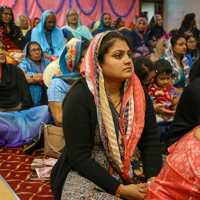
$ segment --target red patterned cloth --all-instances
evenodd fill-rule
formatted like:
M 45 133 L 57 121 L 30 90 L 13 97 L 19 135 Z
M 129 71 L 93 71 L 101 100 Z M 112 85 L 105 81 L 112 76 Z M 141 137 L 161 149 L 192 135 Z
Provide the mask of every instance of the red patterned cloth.
M 165 108 L 167 109 L 171 109 L 170 108 L 172 104 L 173 99 L 177 96 L 174 89 L 172 85 L 168 85 L 166 89 L 165 89 L 158 87 L 155 83 L 151 85 L 150 85 L 147 90 L 152 100 L 153 104 L 165 104 Z
M 146 196 L 146 200 L 154 199 L 159 200 L 167 200 L 171 199 L 182 200 L 195 200 L 200 199 L 200 145 L 200 141 L 196 140 L 193 134 L 196 128 L 200 128 L 200 126 L 198 126 L 169 148 L 168 150 L 170 154 L 167 159 L 167 163 L 153 183 L 149 185 L 148 190 Z

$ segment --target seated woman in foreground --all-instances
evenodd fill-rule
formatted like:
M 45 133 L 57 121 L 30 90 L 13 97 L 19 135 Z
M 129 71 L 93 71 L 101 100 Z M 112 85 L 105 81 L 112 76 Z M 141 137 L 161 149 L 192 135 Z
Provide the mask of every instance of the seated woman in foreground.
M 6 64 L 6 53 L 4 44 L 2 40 L 0 40 L 0 145 L 4 145 L 12 147 L 20 146 L 20 145 L 24 144 L 24 140 L 28 137 L 35 136 L 39 133 L 39 129 L 41 124 L 40 122 L 47 122 L 49 118 L 48 106 L 43 106 L 32 108 L 30 108 L 35 106 L 32 100 L 27 81 L 23 72 L 20 68 L 12 64 Z
M 42 87 L 41 89 L 43 78 L 43 73 L 45 69 L 50 62 L 50 60 L 45 57 L 43 52 L 40 46 L 37 42 L 31 42 L 27 44 L 24 50 L 24 60 L 21 62 L 20 62 L 19 66 L 22 70 L 24 73 L 28 83 L 29 83 L 29 86 L 31 93 L 32 98 L 36 106 L 39 106 L 41 101 L 41 95 Z
M 76 42 L 72 42 L 68 43 L 61 54 L 59 58 L 59 62 L 54 62 L 54 67 L 55 67 L 60 69 L 58 73 L 54 76 L 48 89 L 47 88 L 47 93 L 49 105 L 54 121 L 57 126 L 62 126 L 62 118 L 63 114 L 62 105 L 63 100 L 66 94 L 69 90 L 72 84 L 80 77 L 81 77 L 80 71 L 80 67 L 89 45 L 88 43 L 82 41 L 76 40 Z
M 168 156 L 166 165 L 164 167 L 153 183 L 149 185 L 146 197 L 146 200 L 165 200 L 169 199 L 186 200 L 186 199 L 195 200 L 200 199 L 200 189 L 199 191 L 200 183 L 199 169 L 200 167 L 199 157 L 200 139 L 200 125 L 188 133 L 176 143 L 170 147 L 168 150 L 170 154 Z
M 161 151 L 157 133 L 155 116 L 150 98 L 147 92 L 143 90 L 139 80 L 133 70 L 130 47 L 126 37 L 115 31 L 98 34 L 91 43 L 81 66 L 81 73 L 84 78 L 80 79 L 69 92 L 63 103 L 63 129 L 66 141 L 66 146 L 63 151 L 61 156 L 51 172 L 51 187 L 56 199 L 77 199 L 81 198 L 90 199 L 100 198 L 105 199 L 120 199 L 119 197 L 126 199 L 136 199 L 141 200 L 145 198 L 146 191 L 148 184 L 140 181 L 153 181 L 159 172 L 162 164 Z M 140 157 L 139 148 L 142 152 Z

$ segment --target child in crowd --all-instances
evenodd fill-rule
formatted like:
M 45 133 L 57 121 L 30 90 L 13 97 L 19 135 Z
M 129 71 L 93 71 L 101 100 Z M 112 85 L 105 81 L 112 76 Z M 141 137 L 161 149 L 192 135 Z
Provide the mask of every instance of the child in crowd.
M 157 60 L 155 64 L 156 75 L 154 79 L 154 83 L 149 86 L 147 90 L 152 100 L 153 104 L 165 104 L 165 108 L 170 110 L 174 110 L 175 111 L 179 101 L 180 97 L 180 95 L 176 93 L 172 85 L 171 86 L 172 67 L 168 61 L 164 60 Z M 165 116 L 161 116 L 161 118 L 165 118 Z

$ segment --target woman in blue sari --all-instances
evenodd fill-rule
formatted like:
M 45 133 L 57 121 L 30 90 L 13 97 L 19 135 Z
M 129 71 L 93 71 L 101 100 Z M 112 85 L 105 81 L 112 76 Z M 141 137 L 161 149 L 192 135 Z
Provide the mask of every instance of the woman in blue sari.
M 38 106 L 40 105 L 41 93 L 41 86 L 43 78 L 43 73 L 45 69 L 50 62 L 50 60 L 45 57 L 40 46 L 37 42 L 31 42 L 27 44 L 24 50 L 24 59 L 21 63 L 20 61 L 19 67 L 21 68 L 25 75 L 28 83 L 29 83 L 29 86 L 31 93 L 32 98 L 36 106 Z
M 80 67 L 89 45 L 88 43 L 80 41 L 79 42 L 75 39 L 72 39 L 77 41 L 75 42 L 70 42 L 64 49 L 59 58 L 59 62 L 56 63 L 59 64 L 60 70 L 53 78 L 49 87 L 47 91 L 48 100 L 49 104 L 53 117 L 54 121 L 57 126 L 62 126 L 62 102 L 66 94 L 69 90 L 71 86 L 78 78 L 82 77 L 80 73 Z
M 99 33 L 108 31 L 115 30 L 117 31 L 118 29 L 111 27 L 111 15 L 109 13 L 105 13 L 101 15 L 100 19 L 100 23 L 99 27 L 91 34 L 94 36 Z
M 40 44 L 41 47 L 44 53 L 45 57 L 49 58 L 52 61 L 57 59 L 65 45 L 64 35 L 63 34 L 61 29 L 57 27 L 56 26 L 56 16 L 54 12 L 50 10 L 47 10 L 42 14 L 41 21 L 37 27 L 33 28 L 31 36 L 31 41 L 35 41 Z
M 48 123 L 49 117 L 48 106 L 34 107 L 34 103 L 32 100 L 29 88 L 24 74 L 22 70 L 18 67 L 12 64 L 6 64 L 6 53 L 4 44 L 2 40 L 0 40 L 0 145 L 5 145 L 11 147 L 16 147 L 24 144 L 24 140 L 28 137 L 33 137 L 38 135 L 41 122 Z

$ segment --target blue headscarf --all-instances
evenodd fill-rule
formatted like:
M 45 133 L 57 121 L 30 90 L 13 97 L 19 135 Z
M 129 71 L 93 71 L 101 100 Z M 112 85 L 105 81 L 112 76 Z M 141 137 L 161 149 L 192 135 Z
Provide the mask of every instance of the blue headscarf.
M 99 33 L 113 30 L 118 31 L 118 29 L 111 27 L 112 26 L 108 27 L 106 26 L 103 19 L 104 15 L 106 14 L 111 15 L 107 13 L 105 13 L 101 15 L 100 20 L 100 24 L 98 28 L 92 33 L 93 35 L 94 36 Z
M 33 28 L 31 36 L 31 41 L 35 41 L 39 43 L 43 51 L 48 53 L 51 55 L 55 56 L 59 56 L 63 49 L 65 45 L 65 42 L 63 34 L 61 29 L 55 26 L 54 27 L 52 30 L 51 35 L 52 44 L 54 52 L 52 53 L 49 45 L 46 38 L 44 28 L 45 23 L 47 14 L 50 12 L 53 12 L 50 10 L 46 10 L 42 15 L 41 21 L 37 27 Z
M 34 61 L 27 57 L 27 47 L 29 43 L 27 43 L 24 50 L 24 60 L 20 62 L 19 66 L 20 68 L 25 70 L 25 72 L 27 68 L 28 69 L 27 73 L 30 73 L 31 72 L 35 74 L 36 73 L 43 73 L 45 69 L 50 62 L 50 60 L 45 57 L 43 51 L 42 54 L 40 64 L 41 67 L 38 67 Z M 36 42 L 39 46 L 41 48 L 39 44 Z
M 62 29 L 66 29 L 70 31 L 73 35 L 76 38 L 80 40 L 85 40 L 85 39 L 89 40 L 94 38 L 93 37 L 90 31 L 86 26 L 82 26 L 80 21 L 80 17 L 78 11 L 76 9 L 72 8 L 73 9 L 69 9 L 66 13 L 66 25 L 62 27 Z M 77 27 L 77 29 L 76 30 L 72 28 L 68 25 L 67 17 L 70 10 L 75 10 L 78 16 Z
M 63 50 L 63 51 L 60 56 L 59 61 L 60 70 L 61 70 L 59 73 L 52 78 L 60 78 L 66 82 L 70 84 L 71 84 L 80 77 L 82 76 L 80 73 L 76 72 L 76 69 L 81 57 L 81 51 L 82 41 L 78 41 L 67 45 Z

